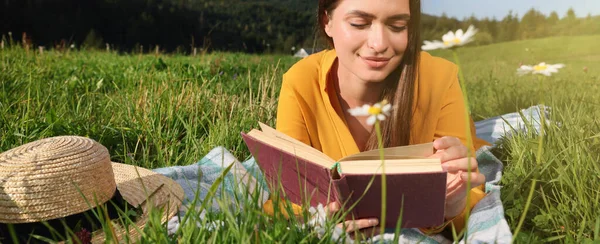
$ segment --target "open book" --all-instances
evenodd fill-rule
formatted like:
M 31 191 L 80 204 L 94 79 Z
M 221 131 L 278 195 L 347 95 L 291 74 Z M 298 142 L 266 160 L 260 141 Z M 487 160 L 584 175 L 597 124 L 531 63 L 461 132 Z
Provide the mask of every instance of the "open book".
M 375 217 L 381 219 L 381 185 L 382 163 L 379 150 L 367 151 L 345 157 L 336 161 L 319 151 L 260 122 L 261 130 L 253 129 L 247 133 L 242 132 L 242 137 L 263 173 L 272 195 L 275 190 L 295 204 L 316 206 L 320 203 L 326 206 L 328 202 L 337 201 L 351 213 L 347 216 L 354 219 Z M 394 228 L 400 220 L 401 213 L 401 228 L 429 227 L 440 225 L 444 220 L 444 214 L 447 174 L 442 170 L 440 159 L 426 158 L 434 153 L 432 143 L 421 144 L 383 149 L 387 187 L 386 227 Z

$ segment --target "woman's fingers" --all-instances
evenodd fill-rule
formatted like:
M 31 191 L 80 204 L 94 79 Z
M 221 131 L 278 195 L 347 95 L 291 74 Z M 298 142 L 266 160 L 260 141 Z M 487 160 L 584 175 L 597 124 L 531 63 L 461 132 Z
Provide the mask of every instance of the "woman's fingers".
M 330 212 L 337 212 L 340 208 L 340 206 L 338 202 L 330 202 L 327 207 Z
M 467 172 L 462 172 L 460 175 L 461 178 L 465 183 L 470 181 L 471 183 L 471 188 L 473 188 L 481 185 L 485 183 L 485 175 L 481 174 L 482 173 L 471 172 L 469 178 L 469 173 Z
M 381 231 L 380 227 L 371 227 L 363 229 L 362 229 L 359 231 L 357 231 L 349 233 L 352 239 L 354 239 L 354 241 L 362 241 L 377 235 L 381 233 L 380 231 Z
M 447 191 L 449 192 L 455 189 L 461 185 L 462 183 L 461 177 L 460 176 L 460 172 L 455 172 L 457 173 L 448 173 L 447 176 L 447 183 L 446 188 L 447 186 Z
M 468 151 L 467 153 L 467 148 L 461 145 L 456 145 L 458 146 L 453 146 L 445 149 L 439 150 L 434 154 L 431 157 L 439 158 L 442 163 L 448 162 L 449 161 L 458 159 L 462 158 L 466 158 Z
M 462 145 L 462 142 L 456 137 L 447 136 L 434 140 L 433 145 L 436 150 L 444 150 L 454 146 L 461 145 Z
M 364 234 L 368 234 L 369 230 L 368 228 L 374 227 L 378 225 L 379 223 L 378 219 L 374 218 L 369 219 L 349 220 L 339 224 L 337 226 L 343 229 L 348 233 L 356 232 L 360 232 Z M 328 217 L 332 215 L 336 212 L 340 210 L 340 205 L 336 202 L 330 202 L 327 206 Z
M 376 227 L 379 223 L 378 219 L 374 218 L 370 218 L 372 219 L 365 219 L 353 220 L 345 221 L 344 223 L 338 224 L 339 227 L 343 229 L 348 233 L 371 227 Z
M 448 204 L 453 204 L 459 200 L 464 199 L 467 193 L 467 183 L 469 180 L 469 174 L 466 172 L 460 172 L 458 176 L 460 183 L 447 187 L 446 199 Z M 471 181 L 470 187 L 471 189 L 477 187 L 481 185 L 485 182 L 485 177 L 483 174 L 472 172 L 471 174 L 470 183 Z
M 442 163 L 449 161 L 468 157 L 468 148 L 464 145 L 462 143 L 458 138 L 454 137 L 443 137 L 434 141 L 434 148 L 438 151 L 430 157 L 439 158 Z
M 460 190 L 465 190 L 468 182 L 470 181 L 470 187 L 473 188 L 477 187 L 485 183 L 485 175 L 481 174 L 482 173 L 472 172 L 470 174 L 470 179 L 469 177 L 469 173 L 467 172 L 460 172 L 456 175 L 458 179 L 458 180 L 454 182 L 450 185 L 447 185 L 447 195 Z
M 475 158 L 469 158 L 463 157 L 465 158 L 461 158 L 453 160 L 452 160 L 442 163 L 442 169 L 447 172 L 454 173 L 459 171 L 463 171 L 466 172 L 470 169 L 473 172 L 477 170 L 478 166 L 478 164 Z

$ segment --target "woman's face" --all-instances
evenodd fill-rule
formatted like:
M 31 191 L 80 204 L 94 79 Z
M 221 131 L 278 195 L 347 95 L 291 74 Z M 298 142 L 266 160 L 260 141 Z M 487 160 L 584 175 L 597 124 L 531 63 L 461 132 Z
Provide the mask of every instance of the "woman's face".
M 325 31 L 333 40 L 339 62 L 339 72 L 349 72 L 348 75 L 353 75 L 366 82 L 381 82 L 391 74 L 399 66 L 407 46 L 408 38 L 408 23 L 410 16 L 409 0 L 341 0 L 333 13 L 327 13 L 329 17 L 325 25 Z

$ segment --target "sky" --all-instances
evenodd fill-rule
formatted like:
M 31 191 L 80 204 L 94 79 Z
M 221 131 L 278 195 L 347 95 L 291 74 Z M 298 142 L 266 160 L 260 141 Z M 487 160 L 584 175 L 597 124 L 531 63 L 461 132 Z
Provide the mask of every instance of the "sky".
M 440 16 L 443 12 L 449 17 L 454 17 L 461 20 L 472 15 L 479 19 L 486 17 L 490 18 L 495 17 L 498 21 L 506 16 L 510 10 L 522 17 L 532 7 L 548 16 L 552 11 L 556 11 L 561 19 L 571 6 L 578 17 L 585 17 L 589 13 L 594 16 L 600 14 L 600 0 L 421 0 L 423 13 Z

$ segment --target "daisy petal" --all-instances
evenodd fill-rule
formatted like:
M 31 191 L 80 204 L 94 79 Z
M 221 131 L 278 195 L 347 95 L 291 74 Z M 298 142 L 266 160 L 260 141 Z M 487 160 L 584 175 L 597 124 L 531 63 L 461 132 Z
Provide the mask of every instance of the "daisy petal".
M 466 39 L 471 39 L 478 31 L 478 29 L 477 29 L 472 25 L 470 25 L 465 33 L 463 37 L 463 39 L 468 40 Z
M 431 44 L 427 45 L 424 45 L 420 48 L 424 51 L 436 50 L 437 49 L 443 48 L 443 43 L 442 45 L 438 45 Z
M 363 105 L 362 107 L 353 108 L 348 110 L 349 113 L 353 116 L 365 116 L 369 115 L 368 112 L 368 105 L 366 111 Z
M 530 71 L 534 70 L 533 66 L 523 65 L 519 67 L 519 70 Z
M 387 115 L 389 115 L 389 111 L 390 112 L 392 107 L 391 104 L 387 103 L 389 104 L 384 105 L 382 109 L 382 112 Z
M 455 36 L 455 37 L 460 39 L 462 38 L 464 34 L 462 29 L 460 29 L 456 31 Z
M 366 104 L 361 107 L 363 112 L 363 113 L 368 114 L 369 112 L 370 106 L 367 104 Z
M 426 44 L 421 47 L 422 50 L 424 51 L 428 51 L 437 49 L 441 48 L 441 46 L 433 44 L 434 43 L 428 43 L 430 44 Z
M 445 42 L 449 42 L 454 40 L 455 38 L 454 32 L 450 31 L 449 32 L 442 36 L 442 41 Z
M 384 121 L 386 117 L 384 116 L 386 115 L 380 114 L 378 115 L 377 116 L 377 120 L 382 121 Z
M 369 117 L 366 122 L 368 125 L 372 125 L 374 124 L 376 120 L 376 116 L 373 115 Z
M 473 41 L 474 40 L 473 36 L 471 36 L 467 38 L 466 37 L 464 38 L 463 39 L 461 43 L 461 45 L 464 45 L 469 43 Z

